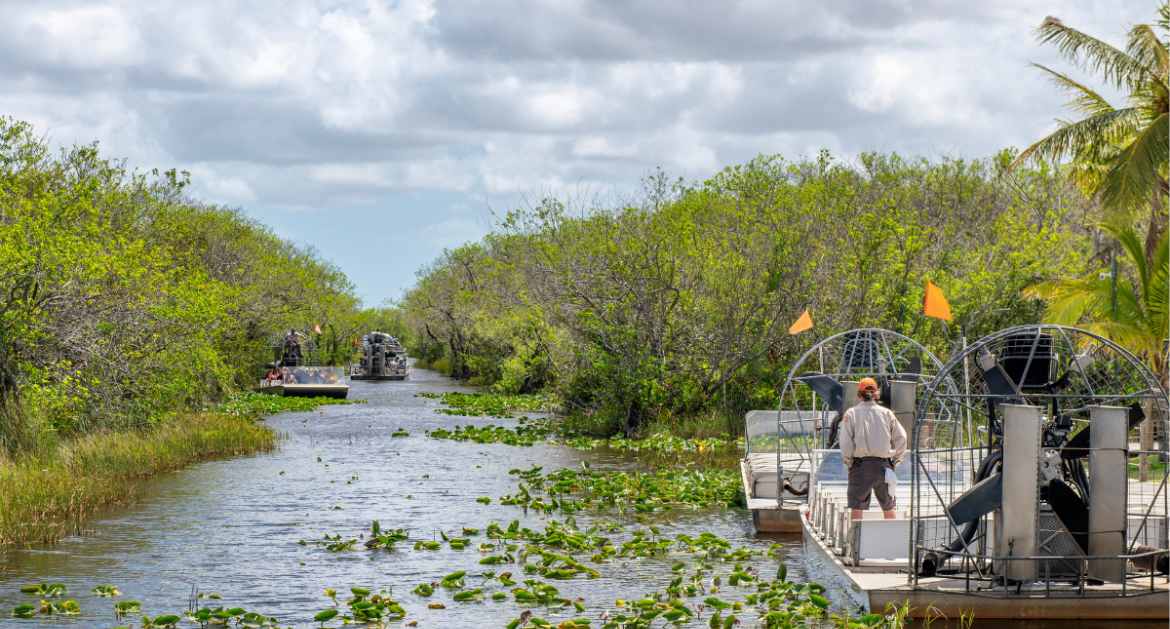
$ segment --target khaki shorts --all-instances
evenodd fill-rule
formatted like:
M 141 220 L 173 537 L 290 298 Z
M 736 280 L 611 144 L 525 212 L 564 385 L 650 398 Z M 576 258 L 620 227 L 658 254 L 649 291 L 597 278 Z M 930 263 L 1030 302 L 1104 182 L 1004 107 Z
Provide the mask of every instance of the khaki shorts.
M 855 458 L 848 472 L 848 488 L 847 492 L 848 508 L 863 510 L 869 509 L 871 493 L 876 493 L 879 504 L 884 511 L 889 511 L 895 509 L 895 498 L 889 493 L 885 478 L 885 471 L 889 465 L 889 459 L 873 457 Z

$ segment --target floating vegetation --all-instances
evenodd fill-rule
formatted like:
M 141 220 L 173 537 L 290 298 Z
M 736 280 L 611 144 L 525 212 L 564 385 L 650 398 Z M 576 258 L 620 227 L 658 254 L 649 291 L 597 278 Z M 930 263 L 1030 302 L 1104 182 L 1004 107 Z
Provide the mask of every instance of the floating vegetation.
M 495 552 L 480 559 L 480 564 L 513 564 L 527 576 L 518 581 L 511 571 L 474 573 L 461 569 L 411 589 L 417 604 L 435 612 L 447 609 L 449 604 L 505 603 L 510 600 L 523 610 L 506 627 L 533 627 L 625 629 L 691 625 L 725 628 L 747 625 L 775 628 L 816 626 L 904 628 L 905 609 L 854 617 L 847 614 L 830 614 L 831 603 L 823 585 L 788 581 L 788 567 L 780 560 L 774 579 L 761 576 L 758 558 L 780 558 L 780 545 L 774 544 L 768 549 L 736 545 L 713 533 L 667 535 L 655 527 L 628 528 L 613 522 L 599 522 L 581 531 L 570 516 L 563 521 L 549 520 L 543 529 L 524 527 L 518 519 L 505 524 L 492 522 L 482 529 L 463 528 L 464 538 L 452 538 L 440 533 L 447 542 L 483 534 Z M 659 561 L 673 578 L 666 587 L 638 598 L 618 599 L 601 608 L 588 606 L 583 598 L 570 598 L 551 582 L 600 576 L 598 568 L 613 559 Z M 351 587 L 349 598 L 341 602 L 335 589 L 324 590 L 332 606 L 314 613 L 312 621 L 321 627 L 357 625 L 381 627 L 396 621 L 414 627 L 417 621 L 406 621 L 407 609 L 386 590 L 375 593 L 369 587 Z M 203 607 L 178 615 L 141 616 L 140 627 L 175 628 L 188 621 L 202 627 L 223 626 L 270 628 L 281 626 L 275 618 L 236 607 Z M 40 615 L 80 613 L 75 601 L 42 599 L 39 604 L 18 605 L 11 614 L 17 618 L 34 618 Z M 371 525 L 370 539 L 390 538 L 390 545 L 406 538 L 403 530 L 384 531 L 376 521 Z M 36 584 L 22 589 L 27 595 L 65 594 L 62 584 Z M 121 601 L 114 605 L 117 618 L 141 611 L 138 601 Z M 93 592 L 117 592 L 115 585 L 94 586 Z M 447 600 L 432 599 L 441 587 Z M 213 598 L 210 593 L 196 598 Z
M 353 550 L 357 547 L 358 539 L 356 538 L 343 539 L 340 534 L 333 535 L 325 534 L 322 540 L 312 541 L 301 540 L 297 543 L 301 545 L 315 545 L 323 548 L 330 552 L 338 553 Z
M 280 625 L 276 618 L 263 615 L 255 612 L 250 612 L 240 607 L 230 608 L 218 607 L 214 608 L 203 607 L 187 614 L 187 618 L 203 627 L 210 625 L 226 625 L 230 622 L 234 622 L 239 627 L 257 628 L 276 627 Z M 156 617 L 153 623 L 158 624 L 160 618 Z
M 66 592 L 66 586 L 61 583 L 38 583 L 40 584 L 25 585 L 20 588 L 20 592 L 24 594 L 34 595 L 42 597 L 56 597 L 63 596 Z
M 731 451 L 739 452 L 743 446 L 742 439 L 730 439 L 718 437 L 702 438 L 684 438 L 666 433 L 656 433 L 646 437 L 633 439 L 618 435 L 607 438 L 595 438 L 584 436 L 571 436 L 563 439 L 561 443 L 577 449 L 588 450 L 604 447 L 612 450 L 630 452 L 641 454 L 671 454 L 688 453 L 701 454 L 724 453 Z
M 370 537 L 365 543 L 365 547 L 369 549 L 376 549 L 393 550 L 396 543 L 400 541 L 405 541 L 409 539 L 405 529 L 400 528 L 389 531 L 382 531 L 379 521 L 375 520 L 371 523 Z
M 77 601 L 73 599 L 54 600 L 66 595 L 66 585 L 59 583 L 41 583 L 20 587 L 20 592 L 24 594 L 39 597 L 39 602 L 35 604 L 29 603 L 17 605 L 12 610 L 11 615 L 16 618 L 32 618 L 39 615 L 46 616 L 58 615 L 71 616 L 80 614 L 80 607 Z
M 463 416 L 487 416 L 501 418 L 511 418 L 515 412 L 549 412 L 553 410 L 552 399 L 543 394 L 524 394 L 508 395 L 488 393 L 471 393 L 447 392 L 445 393 L 418 393 L 419 397 L 438 399 L 449 408 L 435 409 L 438 413 Z
M 125 615 L 137 613 L 141 613 L 141 603 L 136 600 L 126 600 L 117 602 L 114 606 L 115 615 L 118 619 Z
M 400 428 L 391 433 L 391 437 L 397 438 L 408 437 L 410 433 L 404 429 Z
M 591 450 L 601 448 L 636 454 L 667 455 L 685 454 L 700 455 L 728 454 L 738 452 L 743 449 L 743 440 L 719 437 L 699 438 L 684 438 L 666 433 L 657 433 L 641 438 L 628 438 L 618 435 L 607 438 L 598 438 L 574 434 L 554 420 L 545 418 L 536 419 L 521 417 L 514 426 L 490 424 L 484 426 L 458 425 L 452 428 L 440 428 L 428 431 L 427 435 L 433 438 L 460 441 L 470 441 L 482 444 L 500 443 L 517 446 L 530 446 L 543 442 L 556 443 L 582 450 Z M 452 409 L 438 409 L 449 414 L 466 416 L 489 415 L 500 417 L 491 413 L 462 412 L 462 407 L 458 413 Z M 448 394 L 453 395 L 475 395 L 471 394 Z
M 616 509 L 620 511 L 655 512 L 683 506 L 698 508 L 721 508 L 744 505 L 739 476 L 732 470 L 717 469 L 705 470 L 660 470 L 652 472 L 632 471 L 598 471 L 583 463 L 580 470 L 565 468 L 544 475 L 539 465 L 526 470 L 514 469 L 508 473 L 519 478 L 516 493 L 499 498 L 499 502 L 548 513 L 557 511 L 571 513 L 585 509 Z
M 548 427 L 548 420 L 533 420 L 521 418 L 516 426 L 510 428 L 491 424 L 484 426 L 456 426 L 452 429 L 439 428 L 426 433 L 433 438 L 460 441 L 471 441 L 482 444 L 495 443 L 518 446 L 531 446 L 545 441 L 551 435 L 551 431 Z
M 214 408 L 214 412 L 253 419 L 285 412 L 305 412 L 314 410 L 323 405 L 339 405 L 364 403 L 364 400 L 353 400 L 324 397 L 288 397 L 250 391 L 243 391 L 235 394 L 225 401 Z
M 107 584 L 96 585 L 92 590 L 93 594 L 100 597 L 117 597 L 121 595 L 120 591 L 116 586 Z

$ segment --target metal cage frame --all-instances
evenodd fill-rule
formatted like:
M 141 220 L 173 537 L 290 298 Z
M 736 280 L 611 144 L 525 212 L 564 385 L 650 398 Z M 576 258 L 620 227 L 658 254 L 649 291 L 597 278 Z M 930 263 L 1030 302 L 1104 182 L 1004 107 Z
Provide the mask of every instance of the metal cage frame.
M 827 448 L 831 430 L 823 421 L 835 411 L 830 407 L 831 401 L 818 394 L 802 379 L 810 375 L 828 376 L 840 381 L 870 377 L 881 378 L 888 381 L 911 380 L 917 382 L 916 390 L 938 380 L 944 363 L 924 345 L 904 334 L 883 328 L 865 327 L 837 333 L 819 341 L 803 353 L 790 369 L 781 390 L 777 407 L 776 428 L 776 471 L 778 485 L 783 488 L 785 469 L 813 471 L 817 463 L 815 452 Z M 751 436 L 745 438 L 746 452 L 751 455 Z M 784 505 L 784 492 L 778 491 L 778 505 Z M 916 419 L 916 408 L 910 408 L 910 422 Z M 806 368 L 814 359 L 817 370 L 810 371 Z M 796 412 L 796 419 L 785 419 L 787 412 Z M 809 421 L 813 421 L 813 431 L 806 430 Z M 810 489 L 814 482 L 810 473 Z
M 1051 324 L 1033 324 L 1006 328 L 979 339 L 951 357 L 919 397 L 909 449 L 913 457 L 910 515 L 909 584 L 917 588 L 934 573 L 926 573 L 923 561 L 932 560 L 932 570 L 944 565 L 950 578 L 961 580 L 964 592 L 972 595 L 1074 597 L 1143 595 L 1170 581 L 1170 576 L 1155 566 L 1170 555 L 1170 497 L 1167 440 L 1170 411 L 1164 386 L 1137 356 L 1110 340 L 1081 328 Z M 1082 502 L 1086 521 L 1094 510 L 1084 461 L 1123 453 L 1127 471 L 1117 480 L 1106 474 L 1099 481 L 1124 484 L 1120 530 L 1074 529 L 1060 512 L 1055 480 L 1068 485 Z M 998 451 L 1000 457 L 985 470 L 1000 475 L 999 507 L 958 523 L 953 513 Z M 1010 504 L 1034 518 L 1036 547 L 1026 553 L 1000 552 L 1018 538 L 1007 538 L 1009 496 L 1025 496 Z M 1162 441 L 1152 450 L 1130 450 L 1136 406 Z M 1099 425 L 1097 433 L 1110 430 L 1111 424 L 1096 422 L 1100 408 L 1111 409 L 1125 447 L 1090 445 L 1099 438 L 1085 429 Z M 1106 533 L 1120 533 L 1122 553 L 1089 554 L 1094 545 L 1077 541 Z M 1153 482 L 1131 478 L 1132 456 L 1148 463 L 1152 456 L 1163 463 Z M 1038 489 L 1006 482 L 1003 472 L 1009 465 L 1039 479 Z M 1013 434 L 1012 442 L 1023 463 L 1008 463 L 1006 434 Z M 1100 566 L 1111 567 L 1120 578 L 1096 579 Z M 1033 423 L 1018 422 L 1018 408 L 1034 412 Z M 1008 395 L 1000 378 L 1006 378 L 1013 391 Z M 1145 551 L 1138 547 L 1138 537 L 1147 541 Z M 954 540 L 940 548 L 938 540 Z

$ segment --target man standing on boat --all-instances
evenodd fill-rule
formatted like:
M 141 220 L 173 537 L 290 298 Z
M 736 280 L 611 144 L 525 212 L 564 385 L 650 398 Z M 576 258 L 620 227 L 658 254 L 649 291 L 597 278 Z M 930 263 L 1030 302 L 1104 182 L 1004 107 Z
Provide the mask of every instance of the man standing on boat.
M 896 416 L 890 409 L 880 406 L 877 400 L 879 393 L 877 382 L 872 378 L 867 377 L 860 380 L 857 392 L 859 401 L 845 412 L 841 421 L 839 440 L 843 461 L 848 471 L 848 503 L 853 520 L 862 519 L 862 511 L 869 509 L 871 493 L 875 493 L 886 519 L 895 519 L 895 498 L 890 491 L 886 479 L 887 470 L 891 471 L 902 459 L 906 451 L 907 435 Z

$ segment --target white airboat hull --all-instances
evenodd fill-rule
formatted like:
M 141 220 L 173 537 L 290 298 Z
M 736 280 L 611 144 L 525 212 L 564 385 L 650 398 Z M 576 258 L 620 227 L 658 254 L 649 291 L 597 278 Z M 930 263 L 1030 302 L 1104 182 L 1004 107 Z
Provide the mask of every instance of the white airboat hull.
M 802 529 L 801 520 L 801 512 L 804 507 L 804 503 L 796 503 L 789 501 L 782 504 L 776 498 L 753 498 L 752 483 L 752 472 L 747 460 L 740 460 L 741 474 L 747 507 L 751 511 L 753 526 L 758 533 L 801 533 Z

